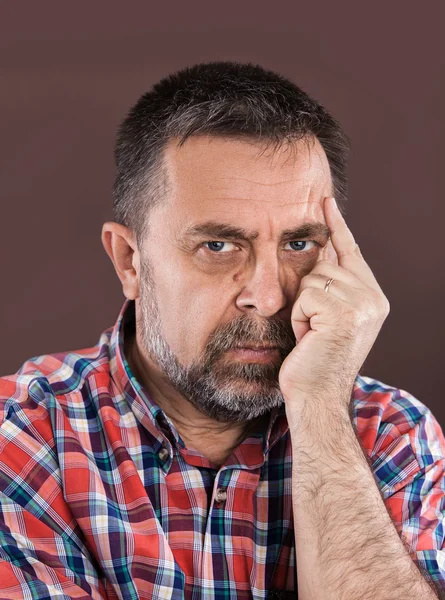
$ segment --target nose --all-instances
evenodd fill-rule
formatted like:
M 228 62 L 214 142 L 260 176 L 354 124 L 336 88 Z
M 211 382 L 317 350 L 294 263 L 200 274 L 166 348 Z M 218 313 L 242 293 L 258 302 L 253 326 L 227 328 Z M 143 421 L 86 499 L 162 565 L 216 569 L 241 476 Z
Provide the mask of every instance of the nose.
M 245 271 L 242 276 L 243 278 L 244 286 L 236 301 L 237 307 L 244 312 L 255 313 L 259 316 L 269 318 L 288 307 L 289 303 L 286 293 L 285 286 L 285 276 L 283 267 L 280 265 L 276 256 L 269 256 L 260 261 L 258 259 L 251 269 Z

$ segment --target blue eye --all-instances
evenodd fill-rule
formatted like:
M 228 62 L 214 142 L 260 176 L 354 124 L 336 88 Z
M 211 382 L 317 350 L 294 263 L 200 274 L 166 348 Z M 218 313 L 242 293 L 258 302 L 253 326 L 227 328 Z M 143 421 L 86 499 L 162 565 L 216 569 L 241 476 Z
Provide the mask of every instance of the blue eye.
M 235 244 L 231 242 L 217 241 L 208 241 L 203 243 L 203 247 L 204 246 L 213 253 L 228 253 L 233 252 L 233 248 L 235 247 Z M 309 240 L 311 241 L 292 241 L 287 243 L 286 245 L 291 245 L 290 249 L 300 253 L 304 251 L 308 251 L 313 249 L 313 247 L 319 245 L 317 242 Z
M 234 244 L 230 242 L 216 241 L 209 241 L 204 243 L 204 245 L 208 247 L 208 249 L 215 253 L 227 252 L 232 251 L 225 248 L 223 246 L 231 245 L 234 246 Z
M 291 249 L 294 250 L 300 251 L 304 250 L 308 250 L 307 245 L 308 244 L 318 245 L 317 244 L 317 243 L 313 241 L 293 241 L 287 243 L 291 245 Z M 304 245 L 302 246 L 297 246 L 299 245 Z M 310 248 L 308 249 L 313 249 L 311 248 Z

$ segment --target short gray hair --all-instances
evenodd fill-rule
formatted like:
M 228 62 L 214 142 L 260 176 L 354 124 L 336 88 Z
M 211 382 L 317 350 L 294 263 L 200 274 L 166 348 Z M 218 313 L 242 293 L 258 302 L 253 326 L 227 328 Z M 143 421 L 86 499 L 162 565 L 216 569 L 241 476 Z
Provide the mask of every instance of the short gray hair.
M 347 182 L 346 165 L 350 142 L 338 121 L 315 100 L 289 80 L 274 72 L 257 65 L 225 61 L 199 64 L 181 70 L 162 79 L 143 95 L 131 109 L 118 129 L 115 147 L 116 176 L 113 190 L 114 198 L 114 220 L 128 227 L 135 233 L 139 248 L 145 236 L 149 209 L 161 201 L 166 192 L 168 180 L 163 160 L 163 153 L 168 142 L 176 137 L 180 146 L 191 136 L 204 135 L 250 139 L 277 147 L 283 143 L 316 137 L 324 149 L 330 166 L 334 194 L 340 209 L 345 207 L 347 196 Z

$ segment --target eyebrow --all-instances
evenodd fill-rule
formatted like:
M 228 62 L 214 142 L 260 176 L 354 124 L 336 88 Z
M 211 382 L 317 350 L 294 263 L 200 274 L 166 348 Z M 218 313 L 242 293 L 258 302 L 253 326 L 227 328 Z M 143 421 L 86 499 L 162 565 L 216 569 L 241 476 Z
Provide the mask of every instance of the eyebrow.
M 229 224 L 212 221 L 206 221 L 204 223 L 193 225 L 186 229 L 183 237 L 208 237 L 212 239 L 234 239 L 250 241 L 257 239 L 259 236 L 259 232 L 242 228 L 235 227 Z M 281 241 L 291 241 L 309 237 L 319 237 L 323 238 L 327 241 L 330 236 L 330 230 L 326 224 L 319 222 L 306 223 L 294 228 L 284 230 L 281 234 Z

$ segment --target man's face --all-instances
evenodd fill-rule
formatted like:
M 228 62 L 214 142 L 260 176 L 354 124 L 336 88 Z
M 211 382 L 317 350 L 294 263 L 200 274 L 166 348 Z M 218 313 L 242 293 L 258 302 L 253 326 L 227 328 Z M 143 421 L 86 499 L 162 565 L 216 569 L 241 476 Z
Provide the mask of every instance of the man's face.
M 149 215 L 149 234 L 141 249 L 140 296 L 136 301 L 136 313 L 139 342 L 142 350 L 165 374 L 174 388 L 206 414 L 219 421 L 240 421 L 251 420 L 284 402 L 278 384 L 279 369 L 284 359 L 294 347 L 296 342 L 290 319 L 300 280 L 321 259 L 336 261 L 323 213 L 323 198 L 332 195 L 332 182 L 327 158 L 317 139 L 261 154 L 262 146 L 245 141 L 204 136 L 189 138 L 181 148 L 173 141 L 166 147 L 165 160 L 169 183 L 167 196 Z M 318 231 L 294 233 L 299 227 L 317 223 L 323 225 Z M 238 348 L 265 346 L 274 347 L 266 351 L 251 351 Z

